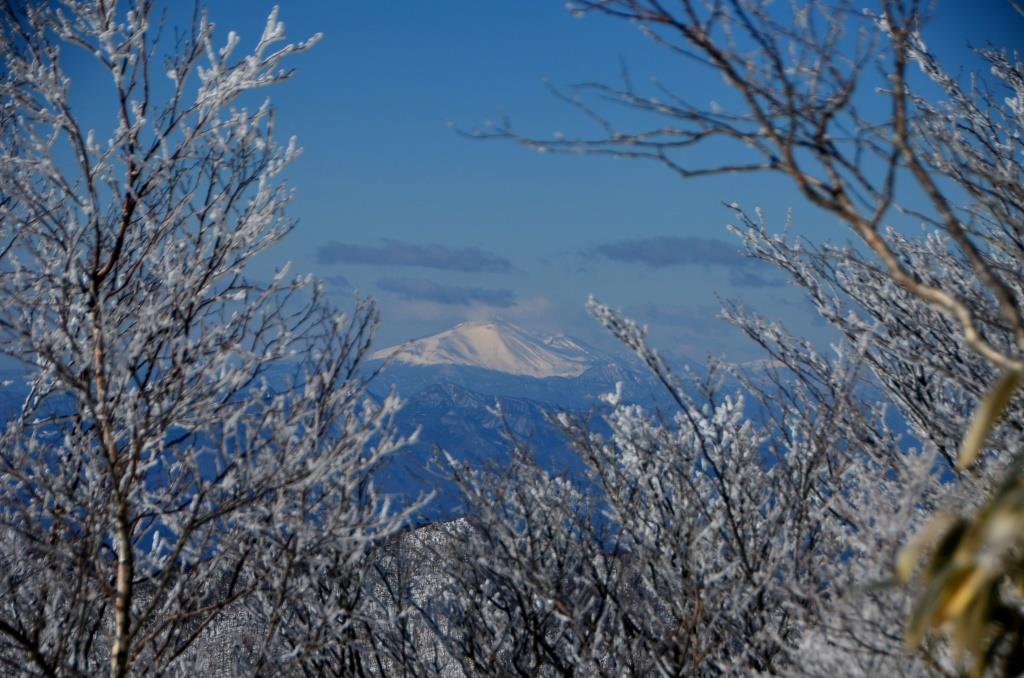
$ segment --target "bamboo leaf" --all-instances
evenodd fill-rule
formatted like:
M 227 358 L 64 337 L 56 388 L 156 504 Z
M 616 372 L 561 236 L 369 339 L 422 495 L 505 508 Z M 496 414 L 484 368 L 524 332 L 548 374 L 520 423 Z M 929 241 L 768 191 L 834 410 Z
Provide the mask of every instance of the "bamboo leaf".
M 925 551 L 941 538 L 944 544 L 956 525 L 961 534 L 967 523 L 948 513 L 940 513 L 932 518 L 900 551 L 898 555 L 895 568 L 897 580 L 902 583 L 909 582 L 914 570 Z
M 972 421 L 971 425 L 964 438 L 959 452 L 958 465 L 961 469 L 968 467 L 976 460 L 989 434 L 997 422 L 1022 381 L 1022 373 L 1015 370 L 1007 370 L 998 379 L 980 403 Z

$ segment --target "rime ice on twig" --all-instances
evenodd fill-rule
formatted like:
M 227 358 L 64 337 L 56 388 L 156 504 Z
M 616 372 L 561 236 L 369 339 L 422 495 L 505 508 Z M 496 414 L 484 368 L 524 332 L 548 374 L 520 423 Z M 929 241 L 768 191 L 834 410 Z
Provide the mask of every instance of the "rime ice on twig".
M 378 320 L 373 305 L 361 301 L 349 316 L 333 310 L 310 280 L 279 274 L 267 283 L 246 278 L 246 265 L 292 229 L 284 210 L 290 195 L 279 174 L 299 152 L 293 138 L 285 147 L 274 142 L 272 107 L 230 108 L 244 93 L 288 78 L 284 60 L 315 43 L 287 44 L 275 9 L 253 53 L 236 57 L 240 38 L 232 32 L 220 47 L 205 14 L 198 14 L 168 54 L 156 45 L 151 2 L 6 5 L 0 24 L 0 48 L 5 58 L 0 84 L 0 248 L 0 346 L 28 368 L 31 392 L 20 417 L 5 426 L 0 457 L 0 534 L 4 575 L 0 588 L 0 660 L 13 670 L 65 675 L 194 674 L 210 662 L 194 645 L 215 651 L 225 626 L 245 618 L 245 631 L 219 650 L 234 658 L 234 670 L 270 674 L 344 666 L 361 608 L 361 588 L 371 549 L 405 522 L 374 490 L 369 477 L 380 461 L 405 443 L 391 425 L 400 399 L 369 400 L 360 367 Z M 108 96 L 114 116 L 107 130 L 84 130 L 72 104 L 78 94 L 63 69 L 65 53 L 94 59 L 109 77 L 90 97 Z

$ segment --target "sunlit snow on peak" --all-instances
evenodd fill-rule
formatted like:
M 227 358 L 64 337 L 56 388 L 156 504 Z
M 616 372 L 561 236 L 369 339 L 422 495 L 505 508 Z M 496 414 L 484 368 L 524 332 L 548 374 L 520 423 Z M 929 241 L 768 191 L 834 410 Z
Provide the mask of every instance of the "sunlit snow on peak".
M 416 365 L 434 365 L 445 364 L 470 366 L 537 378 L 579 376 L 595 363 L 595 357 L 574 340 L 564 335 L 558 335 L 541 339 L 511 324 L 494 320 L 465 322 L 445 331 L 400 345 L 384 348 L 370 356 L 375 359 L 391 358 L 398 361 Z

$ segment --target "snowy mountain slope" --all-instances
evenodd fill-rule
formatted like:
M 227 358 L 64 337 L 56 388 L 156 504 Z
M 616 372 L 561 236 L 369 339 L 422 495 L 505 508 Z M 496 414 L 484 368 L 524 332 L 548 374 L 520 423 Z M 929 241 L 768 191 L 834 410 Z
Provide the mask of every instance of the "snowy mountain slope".
M 577 342 L 563 335 L 543 339 L 535 337 L 511 324 L 495 321 L 462 323 L 448 330 L 404 344 L 381 349 L 372 355 L 372 359 L 390 358 L 396 361 L 414 365 L 458 365 L 482 368 L 517 375 L 538 378 L 561 377 L 577 377 L 599 361 L 598 357 L 590 353 Z

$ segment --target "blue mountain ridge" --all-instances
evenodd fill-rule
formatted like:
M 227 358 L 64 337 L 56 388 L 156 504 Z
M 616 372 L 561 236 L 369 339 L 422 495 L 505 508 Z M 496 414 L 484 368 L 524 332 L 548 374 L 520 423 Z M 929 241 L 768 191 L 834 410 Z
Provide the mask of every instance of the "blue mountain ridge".
M 369 397 L 379 400 L 394 388 L 406 402 L 394 421 L 400 432 L 407 435 L 419 428 L 418 441 L 393 454 L 376 473 L 374 481 L 379 493 L 390 496 L 401 506 L 428 492 L 436 493 L 433 499 L 417 517 L 418 522 L 449 518 L 460 512 L 460 495 L 441 462 L 441 450 L 467 466 L 499 468 L 509 461 L 512 447 L 504 432 L 506 424 L 518 442 L 527 444 L 540 466 L 550 472 L 581 480 L 585 469 L 547 413 L 560 411 L 597 415 L 606 407 L 599 396 L 614 391 L 616 382 L 623 382 L 624 400 L 670 416 L 677 410 L 663 386 L 640 365 L 606 359 L 574 377 L 531 377 L 464 365 L 412 365 L 394 362 L 371 361 L 364 366 L 366 376 L 381 369 L 368 386 Z M 0 420 L 6 421 L 18 415 L 29 392 L 23 373 L 0 374 L 0 380 L 11 381 L 0 389 Z M 293 368 L 281 364 L 269 378 L 272 384 Z M 763 416 L 753 398 L 747 403 L 749 417 Z M 600 415 L 589 418 L 596 431 L 607 431 Z M 724 393 L 736 392 L 737 384 L 726 383 Z M 504 422 L 493 413 L 499 404 Z M 700 375 L 700 366 L 690 366 Z M 60 409 L 72 405 L 65 401 Z

